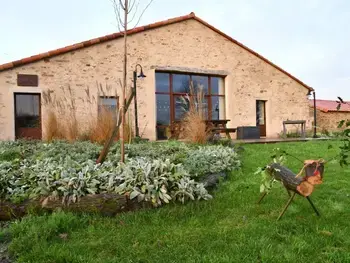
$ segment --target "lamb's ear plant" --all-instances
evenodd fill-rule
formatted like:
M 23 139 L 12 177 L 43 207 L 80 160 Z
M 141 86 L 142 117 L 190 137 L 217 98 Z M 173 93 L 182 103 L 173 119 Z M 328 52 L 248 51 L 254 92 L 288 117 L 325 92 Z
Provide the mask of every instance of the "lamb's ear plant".
M 189 173 L 196 177 L 200 177 L 210 173 L 212 174 L 222 172 L 228 172 L 234 169 L 239 169 L 241 165 L 238 155 L 234 149 L 226 147 L 219 145 L 214 146 L 204 146 L 199 148 L 195 150 L 190 150 L 187 157 L 184 161 L 184 165 L 188 168 Z
M 128 156 L 125 163 L 120 163 L 119 144 L 115 144 L 111 149 L 106 161 L 102 164 L 96 164 L 95 159 L 101 149 L 100 145 L 87 142 L 77 142 L 73 144 L 60 141 L 54 141 L 50 143 L 21 141 L 13 142 L 0 142 L 0 193 L 0 199 L 19 202 L 29 198 L 46 198 L 61 199 L 63 203 L 78 202 L 84 195 L 107 193 L 127 194 L 133 199 L 150 202 L 157 206 L 174 201 L 187 202 L 185 201 L 202 199 L 206 200 L 212 198 L 202 184 L 198 182 L 198 176 L 218 172 L 225 172 L 239 168 L 240 162 L 238 156 L 232 148 L 221 146 L 207 146 L 189 145 L 177 142 L 166 144 L 146 143 L 130 144 L 127 149 Z M 195 164 L 201 164 L 200 170 Z

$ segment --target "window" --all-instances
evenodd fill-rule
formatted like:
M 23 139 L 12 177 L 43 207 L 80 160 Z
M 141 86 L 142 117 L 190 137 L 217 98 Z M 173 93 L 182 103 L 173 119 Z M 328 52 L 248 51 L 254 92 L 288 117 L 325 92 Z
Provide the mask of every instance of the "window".
M 224 81 L 222 77 L 204 75 L 160 72 L 156 72 L 156 98 L 157 120 L 156 126 L 157 130 L 157 139 L 167 139 L 167 130 L 170 125 L 175 122 L 181 121 L 188 109 L 187 110 L 185 99 L 190 93 L 190 84 L 192 80 L 194 93 L 198 92 L 200 86 L 204 93 L 204 111 L 207 119 L 224 119 L 224 105 L 225 101 L 224 86 Z
M 117 115 L 118 109 L 118 97 L 112 96 L 100 96 L 99 98 L 98 111 L 99 117 L 105 111 L 112 113 L 113 113 L 114 117 L 118 116 Z

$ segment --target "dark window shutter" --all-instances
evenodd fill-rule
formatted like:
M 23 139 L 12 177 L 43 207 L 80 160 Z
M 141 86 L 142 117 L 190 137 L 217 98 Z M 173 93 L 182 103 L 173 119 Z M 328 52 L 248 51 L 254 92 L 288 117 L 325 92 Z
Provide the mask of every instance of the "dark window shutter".
M 38 87 L 38 75 L 24 74 L 18 74 L 17 77 L 17 86 L 23 86 Z

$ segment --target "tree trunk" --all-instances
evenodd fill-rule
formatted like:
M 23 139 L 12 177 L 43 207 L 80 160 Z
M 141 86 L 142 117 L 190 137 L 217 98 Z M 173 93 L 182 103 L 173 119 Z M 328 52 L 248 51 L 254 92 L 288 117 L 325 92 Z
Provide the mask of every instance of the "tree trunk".
M 98 194 L 96 195 L 88 195 L 80 198 L 78 202 L 67 204 L 62 204 L 62 199 L 57 199 L 55 200 L 47 198 L 43 200 L 28 200 L 19 204 L 15 204 L 7 201 L 0 201 L 0 221 L 4 221 L 22 217 L 31 212 L 37 212 L 46 211 L 51 212 L 59 209 L 66 211 L 81 213 L 96 213 L 107 216 L 113 216 L 121 212 L 132 211 L 144 208 L 149 208 L 153 206 L 149 203 L 145 202 L 137 202 L 137 199 L 130 200 L 128 196 L 115 194 Z
M 282 182 L 286 189 L 297 193 L 305 197 L 309 196 L 313 192 L 314 186 L 304 178 L 295 176 L 297 175 L 287 168 L 277 163 L 272 163 L 267 169 L 267 170 L 273 178 L 277 180 Z
M 129 9 L 128 4 L 128 0 L 125 0 L 124 5 L 124 50 L 123 71 L 123 77 L 122 98 L 122 121 L 121 126 L 122 126 L 120 134 L 121 150 L 121 162 L 125 163 L 125 143 L 124 139 L 125 127 L 125 112 L 124 114 L 126 96 L 127 68 L 127 39 L 128 19 L 128 15 Z
M 96 163 L 103 163 L 108 153 L 109 149 L 113 142 L 113 140 L 117 134 L 120 128 L 121 122 L 121 118 L 118 117 L 118 121 L 114 129 L 112 134 L 105 143 L 103 148 L 101 151 Z M 125 106 L 124 113 L 125 115 L 133 99 L 134 94 L 131 92 Z

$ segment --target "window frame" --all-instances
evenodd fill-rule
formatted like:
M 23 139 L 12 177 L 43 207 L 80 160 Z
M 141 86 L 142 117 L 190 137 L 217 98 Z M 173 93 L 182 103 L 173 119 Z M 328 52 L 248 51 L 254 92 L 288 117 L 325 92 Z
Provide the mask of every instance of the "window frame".
M 208 106 L 207 112 L 208 110 L 207 120 L 212 120 L 212 97 L 221 97 L 225 98 L 225 94 L 219 94 L 219 89 L 217 94 L 212 94 L 212 78 L 219 78 L 224 80 L 225 76 L 210 74 L 205 74 L 185 72 L 167 71 L 156 71 L 155 74 L 157 74 L 158 73 L 169 74 L 169 92 L 157 91 L 157 79 L 155 75 L 155 89 L 156 101 L 157 99 L 157 95 L 169 95 L 170 101 L 170 116 L 169 125 L 156 125 L 156 130 L 158 133 L 158 128 L 166 128 L 177 122 L 175 118 L 175 98 L 181 96 L 185 96 L 189 93 L 173 92 L 173 75 L 186 75 L 190 77 L 188 81 L 192 81 L 192 76 L 202 76 L 207 77 L 208 81 L 208 93 L 203 96 L 207 100 Z M 156 117 L 156 124 L 157 122 L 157 115 Z M 158 140 L 158 134 L 157 137 Z M 157 103 L 156 106 L 157 108 Z

